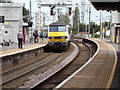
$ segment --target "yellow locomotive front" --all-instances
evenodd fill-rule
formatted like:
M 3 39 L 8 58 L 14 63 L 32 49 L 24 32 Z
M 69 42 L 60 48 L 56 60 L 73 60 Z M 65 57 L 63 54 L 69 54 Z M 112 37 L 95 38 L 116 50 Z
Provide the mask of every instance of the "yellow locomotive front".
M 53 23 L 52 22 L 49 26 L 48 33 L 48 37 L 49 41 L 48 39 L 48 44 L 50 48 L 50 49 L 55 50 L 64 50 L 68 48 L 70 39 L 70 34 L 69 25 L 66 25 L 64 22 L 58 21 Z

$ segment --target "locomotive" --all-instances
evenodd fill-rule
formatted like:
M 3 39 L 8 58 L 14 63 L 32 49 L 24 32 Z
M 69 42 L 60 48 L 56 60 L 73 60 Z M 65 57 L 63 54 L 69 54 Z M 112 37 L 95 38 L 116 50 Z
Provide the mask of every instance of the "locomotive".
M 71 37 L 71 33 L 70 26 L 65 23 L 61 21 L 58 21 L 51 23 L 48 28 L 48 44 L 50 49 L 53 50 L 67 50 L 67 49 L 69 46 Z

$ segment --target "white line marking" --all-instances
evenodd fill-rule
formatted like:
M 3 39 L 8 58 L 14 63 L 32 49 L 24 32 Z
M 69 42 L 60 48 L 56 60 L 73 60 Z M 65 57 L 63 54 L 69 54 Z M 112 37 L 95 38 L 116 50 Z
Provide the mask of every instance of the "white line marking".
M 56 90 L 60 88 L 61 87 L 72 78 L 79 72 L 93 60 L 93 59 L 98 53 L 100 49 L 100 48 L 99 44 L 95 41 L 90 39 L 92 41 L 96 43 L 98 47 L 97 51 L 96 52 L 91 59 L 90 59 L 81 67 L 70 76 L 66 79 L 53 89 L 54 90 Z
M 7 56 L 15 54 L 20 53 L 31 50 L 42 47 L 43 47 L 47 44 L 45 44 L 35 47 L 27 49 L 23 49 L 23 50 L 10 53 L 6 54 L 0 55 L 0 58 L 6 56 Z

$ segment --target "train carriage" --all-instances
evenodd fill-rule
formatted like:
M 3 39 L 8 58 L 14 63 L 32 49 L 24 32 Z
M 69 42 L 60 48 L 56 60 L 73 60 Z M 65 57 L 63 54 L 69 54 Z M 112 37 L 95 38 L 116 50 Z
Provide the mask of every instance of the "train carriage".
M 58 22 L 54 22 L 49 25 L 48 34 L 48 44 L 51 50 L 66 50 L 68 48 L 70 41 L 71 35 L 70 26 L 65 23 L 61 21 L 56 21 Z

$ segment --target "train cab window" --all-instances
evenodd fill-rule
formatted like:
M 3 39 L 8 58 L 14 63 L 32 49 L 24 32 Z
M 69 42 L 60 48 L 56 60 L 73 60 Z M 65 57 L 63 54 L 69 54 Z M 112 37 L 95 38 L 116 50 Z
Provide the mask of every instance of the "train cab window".
M 57 32 L 58 30 L 57 31 L 58 27 L 56 26 L 50 26 L 50 30 L 48 31 L 53 32 Z
M 66 30 L 66 26 L 50 26 L 50 30 L 48 31 L 53 32 L 65 32 Z
M 64 26 L 58 26 L 58 31 L 62 32 L 60 31 L 66 31 L 66 27 Z

